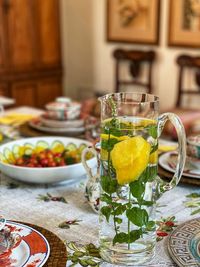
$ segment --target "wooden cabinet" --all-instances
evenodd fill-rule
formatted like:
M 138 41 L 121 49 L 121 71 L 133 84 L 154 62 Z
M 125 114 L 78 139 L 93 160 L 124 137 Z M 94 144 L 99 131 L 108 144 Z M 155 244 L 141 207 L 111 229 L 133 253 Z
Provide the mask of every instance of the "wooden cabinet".
M 58 16 L 59 12 L 59 8 L 58 1 L 56 0 L 50 0 L 52 1 L 46 0 L 35 0 L 37 12 L 36 11 L 37 16 L 38 30 L 37 29 L 38 35 L 38 46 L 39 60 L 39 64 L 40 66 L 45 65 L 49 66 L 51 65 L 55 66 L 55 65 L 59 66 L 60 64 L 60 57 L 61 59 L 60 50 L 60 38 L 58 29 L 60 28 L 59 25 L 59 18 Z M 47 44 L 48 41 L 48 46 Z
M 29 105 L 37 107 L 43 107 L 48 101 L 52 101 L 57 96 L 62 95 L 61 85 L 62 87 L 62 72 L 59 23 L 59 0 L 0 0 L 0 83 L 4 84 L 0 90 L 0 94 L 5 94 L 16 99 L 16 105 Z
M 9 93 L 8 87 L 6 83 L 0 83 L 0 96 L 10 96 Z
M 6 50 L 5 41 L 6 41 L 5 38 L 5 32 L 4 21 L 4 17 L 2 5 L 3 0 L 0 0 L 0 72 L 4 69 L 5 69 Z

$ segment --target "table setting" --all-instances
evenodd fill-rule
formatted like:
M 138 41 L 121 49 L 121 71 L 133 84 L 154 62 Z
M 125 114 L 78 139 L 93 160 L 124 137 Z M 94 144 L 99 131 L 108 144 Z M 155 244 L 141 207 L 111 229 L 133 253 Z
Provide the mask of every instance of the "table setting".
M 164 114 L 158 115 L 157 106 L 158 99 L 150 95 L 123 93 L 103 96 L 100 100 L 101 104 L 101 129 L 98 133 L 100 142 L 96 143 L 78 136 L 55 135 L 47 136 L 45 132 L 39 137 L 21 136 L 19 131 L 15 137 L 10 136 L 7 142 L 4 131 L 2 143 L 0 147 L 0 192 L 1 196 L 0 207 L 0 267 L 76 266 L 148 266 L 153 267 L 200 266 L 199 248 L 200 224 L 200 193 L 197 185 L 200 178 L 198 171 L 198 153 L 199 141 L 198 137 L 184 139 L 184 131 L 178 118 L 171 114 Z M 176 143 L 163 140 L 158 141 L 166 120 L 170 120 L 177 129 L 179 139 Z M 44 116 L 48 125 L 47 110 L 29 113 L 27 108 L 24 114 L 33 116 L 25 118 L 27 122 Z M 67 99 L 61 99 L 57 102 L 66 103 Z M 69 121 L 55 119 L 56 123 Z M 77 118 L 73 118 L 74 124 Z M 15 126 L 15 132 L 19 129 Z M 11 110 L 8 114 L 15 112 Z

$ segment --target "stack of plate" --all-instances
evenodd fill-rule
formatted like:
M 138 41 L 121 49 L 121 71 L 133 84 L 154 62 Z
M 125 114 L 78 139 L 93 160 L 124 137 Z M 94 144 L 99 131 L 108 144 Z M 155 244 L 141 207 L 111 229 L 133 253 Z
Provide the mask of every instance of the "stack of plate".
M 54 133 L 60 135 L 72 136 L 79 135 L 85 132 L 86 130 L 94 128 L 96 125 L 96 118 L 93 117 L 81 118 L 80 111 L 81 111 L 81 107 L 80 103 L 73 102 L 67 98 L 60 98 L 53 102 L 46 105 L 46 112 L 41 115 L 40 116 L 29 121 L 29 126 L 37 130 L 50 133 Z

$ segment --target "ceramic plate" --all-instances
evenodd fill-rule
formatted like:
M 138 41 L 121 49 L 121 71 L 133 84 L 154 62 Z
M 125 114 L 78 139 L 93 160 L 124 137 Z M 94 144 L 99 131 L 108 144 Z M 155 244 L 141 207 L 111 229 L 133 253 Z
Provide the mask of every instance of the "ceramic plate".
M 173 231 L 169 237 L 168 242 L 168 250 L 170 255 L 177 265 L 181 267 L 196 267 L 200 266 L 200 219 L 194 219 L 184 223 L 179 226 Z
M 14 233 L 18 233 L 22 238 L 21 244 L 14 249 L 13 249 L 9 257 L 3 258 L 5 259 L 0 259 L 0 266 L 3 267 L 29 267 L 27 266 L 36 267 L 40 267 L 44 265 L 48 258 L 49 257 L 50 249 L 48 242 L 44 236 L 36 230 L 28 226 L 18 223 L 10 221 L 6 221 L 6 226 L 10 228 Z
M 86 130 L 85 127 L 76 127 L 72 128 L 68 127 L 58 127 L 56 128 L 45 126 L 41 120 L 39 119 L 41 118 L 36 118 L 38 119 L 34 119 L 30 121 L 29 120 L 29 125 L 33 128 L 37 130 L 45 132 L 59 134 L 57 133 L 72 135 L 79 135 L 85 131 Z
M 169 152 L 162 154 L 159 158 L 159 164 L 162 168 L 166 170 L 174 173 L 175 171 L 177 159 L 177 153 L 173 152 Z M 200 169 L 196 168 L 187 160 L 186 161 L 186 162 L 183 173 L 184 176 L 187 177 L 195 178 L 200 179 Z

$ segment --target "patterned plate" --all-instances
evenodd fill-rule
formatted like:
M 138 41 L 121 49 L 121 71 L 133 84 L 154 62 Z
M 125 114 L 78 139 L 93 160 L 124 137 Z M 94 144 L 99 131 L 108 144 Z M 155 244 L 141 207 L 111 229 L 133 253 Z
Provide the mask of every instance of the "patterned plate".
M 166 170 L 174 173 L 175 171 L 177 160 L 177 153 L 175 152 L 169 152 L 162 154 L 159 158 L 159 164 L 162 168 Z M 200 179 L 200 169 L 195 167 L 194 165 L 189 162 L 189 160 L 186 160 L 186 163 L 184 168 L 183 175 L 186 177 L 190 177 Z
M 169 237 L 168 242 L 168 250 L 170 255 L 177 265 L 181 267 L 199 267 L 200 265 L 200 218 L 196 219 L 194 219 L 186 222 L 177 227 L 171 234 Z
M 28 226 L 19 223 L 8 221 L 7 220 L 6 225 L 6 226 L 10 228 L 13 233 L 17 233 L 18 234 L 22 237 L 22 240 L 19 246 L 12 250 L 11 254 L 8 257 L 0 259 L 0 266 L 3 267 L 31 267 L 40 267 L 44 265 L 48 258 L 49 257 L 50 249 L 48 242 L 44 236 L 36 230 Z

